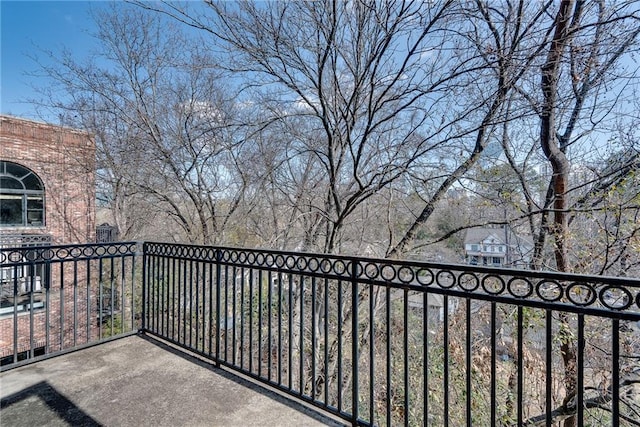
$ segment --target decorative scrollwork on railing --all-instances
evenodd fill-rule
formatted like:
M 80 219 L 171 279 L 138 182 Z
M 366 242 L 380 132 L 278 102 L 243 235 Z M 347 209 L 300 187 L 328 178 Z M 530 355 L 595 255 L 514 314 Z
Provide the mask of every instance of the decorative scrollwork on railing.
M 0 249 L 0 264 L 3 267 L 12 267 L 15 265 L 19 265 L 49 262 L 57 262 L 71 260 L 81 260 L 128 256 L 133 256 L 138 251 L 138 244 L 135 242 L 117 242 L 119 243 L 105 244 L 71 245 L 57 246 L 41 246 L 19 247 Z
M 537 301 L 544 304 L 560 304 L 578 307 L 592 307 L 640 314 L 640 279 L 628 279 L 612 278 L 520 270 L 495 269 L 462 265 L 452 265 L 351 257 L 327 254 L 313 254 L 169 244 L 159 243 L 145 243 L 145 254 L 194 261 L 218 263 L 225 265 L 274 271 L 295 275 L 320 277 L 331 280 L 354 281 L 358 283 L 385 286 L 392 288 L 406 288 L 417 291 L 429 289 L 439 293 L 449 293 L 453 295 L 475 297 L 484 295 L 484 299 L 499 298 L 503 300 Z

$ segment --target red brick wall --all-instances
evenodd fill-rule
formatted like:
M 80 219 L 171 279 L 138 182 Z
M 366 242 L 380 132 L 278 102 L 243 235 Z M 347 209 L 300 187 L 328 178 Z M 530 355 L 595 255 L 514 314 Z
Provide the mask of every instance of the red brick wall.
M 95 237 L 95 145 L 89 134 L 82 131 L 6 116 L 0 116 L 0 160 L 17 163 L 30 169 L 39 176 L 45 186 L 45 225 L 41 227 L 0 227 L 0 244 L 3 234 L 48 234 L 52 236 L 52 244 L 64 244 L 93 242 Z M 89 292 L 89 310 L 95 311 L 95 289 L 79 289 L 74 298 L 73 284 L 69 283 L 70 273 L 65 276 L 62 293 L 60 289 L 62 282 L 54 270 L 52 277 L 48 306 L 49 310 L 49 352 L 87 341 L 86 330 L 89 322 L 90 335 L 95 334 L 96 325 L 94 312 L 87 318 L 87 292 Z M 18 352 L 28 350 L 31 336 L 35 347 L 43 346 L 47 338 L 45 309 L 32 312 L 19 313 L 17 317 L 11 314 L 0 316 L 0 356 L 13 354 L 14 325 L 17 325 Z M 40 300 L 46 299 L 43 293 L 36 296 Z M 77 329 L 75 338 L 73 332 L 74 324 Z
M 12 356 L 14 349 L 14 330 L 17 330 L 17 352 L 29 351 L 32 337 L 34 348 L 46 346 L 46 353 L 87 343 L 98 338 L 98 310 L 97 262 L 92 262 L 92 272 L 93 280 L 88 280 L 86 262 L 75 263 L 71 261 L 50 266 L 50 288 L 48 294 L 45 289 L 33 295 L 34 302 L 43 302 L 47 308 L 21 312 L 16 316 L 9 314 L 0 317 L 0 357 Z
M 10 161 L 23 165 L 38 174 L 45 187 L 45 226 L 33 228 L 0 227 L 0 234 L 36 233 L 51 234 L 54 244 L 87 243 L 94 240 L 95 230 L 95 144 L 87 132 L 6 116 L 0 116 L 0 160 Z

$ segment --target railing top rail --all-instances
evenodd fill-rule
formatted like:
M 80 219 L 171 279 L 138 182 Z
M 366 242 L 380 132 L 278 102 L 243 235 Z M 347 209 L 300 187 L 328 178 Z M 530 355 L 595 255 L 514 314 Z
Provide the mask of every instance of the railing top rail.
M 633 278 L 616 278 L 524 270 L 474 267 L 475 266 L 347 256 L 252 249 L 145 242 L 143 252 L 147 255 L 257 269 L 281 273 L 335 280 L 347 281 L 420 291 L 492 301 L 512 303 L 564 311 L 590 311 L 597 310 L 597 314 L 640 320 L 640 280 Z
M 145 253 L 155 255 L 173 256 L 179 258 L 196 258 L 207 261 L 213 261 L 217 259 L 209 257 L 215 251 L 220 251 L 223 255 L 222 262 L 238 262 L 243 253 L 246 258 L 250 253 L 257 254 L 313 259 L 321 261 L 336 262 L 341 261 L 347 265 L 345 262 L 357 261 L 361 263 L 368 263 L 377 265 L 421 267 L 438 270 L 446 270 L 515 277 L 525 276 L 531 278 L 552 280 L 566 282 L 591 282 L 603 284 L 619 285 L 640 288 L 640 278 L 591 275 L 510 268 L 486 267 L 463 264 L 445 263 L 437 263 L 422 261 L 385 258 L 366 257 L 308 252 L 297 252 L 278 250 L 245 248 L 225 246 L 211 246 L 155 242 L 143 242 L 146 248 Z M 162 249 L 168 246 L 173 248 L 171 252 Z M 181 248 L 192 248 L 186 251 Z M 226 258 L 224 254 L 230 254 Z
M 427 289 L 432 293 L 497 301 L 527 304 L 542 304 L 554 309 L 563 309 L 561 305 L 577 310 L 584 309 L 595 309 L 628 314 L 640 320 L 640 278 L 599 276 L 484 267 L 464 265 L 326 254 L 270 250 L 153 242 L 144 242 L 142 246 L 144 255 L 159 256 L 194 261 L 209 262 L 288 274 L 377 285 L 419 291 Z M 105 244 L 64 245 L 9 248 L 0 249 L 0 266 L 9 267 L 46 262 L 77 261 L 104 258 L 133 256 L 139 253 L 140 242 L 117 242 Z
M 101 244 L 97 243 L 64 245 L 28 246 L 5 248 L 0 248 L 0 265 L 9 267 L 44 262 L 58 262 L 70 260 L 83 260 L 110 257 L 133 256 L 138 252 L 139 246 L 138 242 L 115 242 Z

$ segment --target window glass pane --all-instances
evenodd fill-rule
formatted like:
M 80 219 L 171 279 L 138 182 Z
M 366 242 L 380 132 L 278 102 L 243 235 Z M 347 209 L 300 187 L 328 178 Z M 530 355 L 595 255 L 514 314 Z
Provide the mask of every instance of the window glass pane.
M 21 182 L 13 178 L 9 177 L 1 177 L 0 180 L 0 188 L 3 189 L 18 189 L 22 190 L 24 188 Z
M 21 178 L 31 172 L 29 170 L 17 164 L 10 162 L 6 162 L 6 173 L 10 175 L 12 175 L 18 178 Z
M 8 195 L 4 194 L 0 196 L 0 225 L 23 225 L 22 197 L 17 195 Z
M 32 173 L 31 173 L 25 177 L 22 181 L 26 189 L 31 190 L 42 190 L 42 186 L 40 180 Z
M 28 211 L 27 216 L 27 221 L 28 225 L 37 226 L 43 225 L 43 211 L 41 210 L 36 210 L 34 211 Z
M 43 200 L 43 196 L 28 196 L 27 199 L 27 209 L 30 210 L 42 210 L 44 206 Z

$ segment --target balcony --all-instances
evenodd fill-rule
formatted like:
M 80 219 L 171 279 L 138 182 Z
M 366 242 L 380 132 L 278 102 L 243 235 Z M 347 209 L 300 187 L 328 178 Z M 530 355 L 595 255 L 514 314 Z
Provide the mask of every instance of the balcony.
M 2 426 L 70 425 L 165 426 L 226 425 L 230 426 L 249 425 L 297 425 L 314 426 L 338 424 L 268 390 L 220 369 L 213 368 L 210 364 L 151 338 L 131 336 L 5 372 L 2 377 Z
M 15 270 L 45 266 L 50 278 L 43 284 L 43 308 L 1 317 L 3 423 L 31 424 L 32 406 L 72 424 L 68 417 L 108 425 L 280 424 L 426 425 L 549 425 L 574 416 L 579 425 L 640 425 L 640 280 L 326 255 L 153 243 L 117 243 L 46 247 L 27 258 L 21 248 L 1 249 L 2 268 Z

